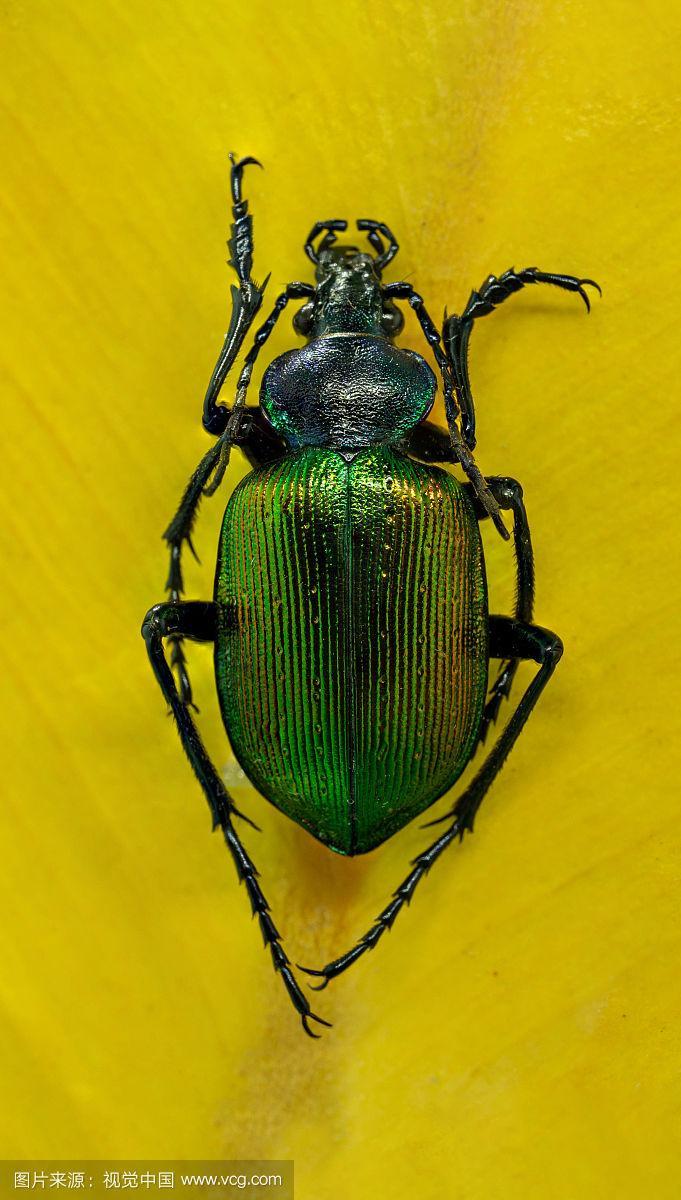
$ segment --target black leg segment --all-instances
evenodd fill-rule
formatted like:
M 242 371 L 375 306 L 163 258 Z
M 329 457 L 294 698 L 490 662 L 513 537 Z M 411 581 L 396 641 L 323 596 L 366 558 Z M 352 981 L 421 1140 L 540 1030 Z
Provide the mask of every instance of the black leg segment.
M 245 403 L 253 367 L 261 348 L 265 344 L 282 312 L 290 300 L 309 297 L 314 289 L 309 284 L 294 282 L 287 286 L 277 299 L 269 315 L 257 331 L 239 376 L 235 401 L 230 409 L 221 406 L 214 411 L 225 416 L 225 424 L 220 438 L 204 457 L 189 481 L 175 516 L 163 535 L 170 548 L 170 568 L 166 585 L 171 603 L 179 601 L 183 591 L 181 561 L 183 542 L 187 543 L 196 557 L 191 535 L 201 497 L 213 495 L 224 477 L 233 445 L 241 445 L 252 466 L 271 461 L 285 451 L 285 443 L 268 424 L 257 406 L 248 407 Z M 192 692 L 181 638 L 178 634 L 172 642 L 171 665 L 176 670 L 182 701 L 192 705 Z
M 259 405 L 246 405 L 243 410 L 243 414 L 237 438 L 237 444 L 253 468 L 263 467 L 279 459 L 286 453 L 287 445 L 285 441 L 265 417 Z
M 163 639 L 178 635 L 199 641 L 213 641 L 215 634 L 216 609 L 213 603 L 192 602 L 155 605 L 147 614 L 142 625 L 142 633 L 156 678 L 175 719 L 182 744 L 194 772 L 202 787 L 211 811 L 214 829 L 220 828 L 235 865 L 239 881 L 245 884 L 253 913 L 257 916 L 265 945 L 270 951 L 274 968 L 281 978 L 306 1032 L 313 1037 L 319 1036 L 310 1029 L 309 1021 L 315 1021 L 324 1025 L 330 1024 L 314 1014 L 294 975 L 258 880 L 258 872 L 233 826 L 232 816 L 243 816 L 236 807 L 206 752 L 192 716 L 177 690 L 174 677 L 164 653 Z
M 534 563 L 529 524 L 523 498 L 522 487 L 518 481 L 509 477 L 487 477 L 486 482 L 500 509 L 512 511 L 513 517 L 513 537 L 517 571 L 516 586 L 515 619 L 528 623 L 532 621 L 534 598 Z M 423 421 L 415 428 L 402 443 L 406 451 L 426 462 L 453 462 L 454 458 L 450 441 L 446 433 L 431 421 Z M 503 700 L 509 696 L 518 665 L 517 660 L 510 660 L 503 663 L 491 688 L 491 694 L 485 707 L 478 739 L 484 741 L 491 725 L 496 721 Z M 465 486 L 479 521 L 490 515 L 480 501 L 474 488 L 469 484 Z
M 225 433 L 221 438 L 210 448 L 192 475 L 186 487 L 176 513 L 162 536 L 169 546 L 170 556 L 168 576 L 165 585 L 171 604 L 178 604 L 185 586 L 182 571 L 182 544 L 187 543 L 194 557 L 198 559 L 192 541 L 192 531 L 201 499 L 206 493 L 211 477 L 219 473 Z M 194 707 L 191 686 L 180 632 L 169 636 L 170 661 L 177 678 L 181 703 Z
M 511 511 L 513 516 L 513 536 L 516 565 L 516 593 L 514 619 L 526 623 L 531 622 L 533 614 L 535 577 L 532 544 L 528 520 L 523 498 L 522 487 L 518 481 L 509 477 L 487 477 L 487 482 L 501 509 Z M 484 710 L 478 737 L 484 742 L 490 727 L 496 721 L 503 700 L 509 696 L 519 659 L 511 659 L 502 663 L 491 689 L 490 695 Z M 479 520 L 483 519 L 488 515 L 479 503 L 472 489 L 468 489 Z
M 236 359 L 245 337 L 261 305 L 269 275 L 260 287 L 251 277 L 253 254 L 252 219 L 248 211 L 248 203 L 242 196 L 242 179 L 245 166 L 251 164 L 260 165 L 256 159 L 249 157 L 237 161 L 234 155 L 230 155 L 231 167 L 232 215 L 231 235 L 228 245 L 230 253 L 230 265 L 234 268 L 240 286 L 231 288 L 232 309 L 230 323 L 222 349 L 209 382 L 203 404 L 203 423 L 206 431 L 218 436 L 224 432 L 229 418 L 229 411 L 216 403 L 223 384 Z
M 509 535 L 501 517 L 498 505 L 487 487 L 485 480 L 462 437 L 457 424 L 459 413 L 450 361 L 442 347 L 440 335 L 426 308 L 423 298 L 409 283 L 403 281 L 387 285 L 383 290 L 384 299 L 389 301 L 398 299 L 407 300 L 416 316 L 427 341 L 432 350 L 441 375 L 445 408 L 452 454 L 450 461 L 460 463 L 479 499 L 501 536 L 507 541 Z
M 238 379 L 236 399 L 231 412 L 244 407 L 246 394 L 250 381 L 254 365 L 262 347 L 267 341 L 284 309 L 291 300 L 300 299 L 308 299 L 314 295 L 314 289 L 312 285 L 297 280 L 288 284 L 284 291 L 278 296 L 268 316 L 255 333 L 252 346 L 245 358 L 243 366 Z
M 427 419 L 422 421 L 410 431 L 400 444 L 401 448 L 406 452 L 427 463 L 454 463 L 458 461 L 452 447 L 451 440 L 448 433 L 433 422 Z M 476 512 L 483 507 L 476 505 Z
M 490 656 L 511 660 L 524 659 L 536 662 L 539 668 L 483 765 L 449 812 L 429 825 L 450 822 L 444 832 L 413 861 L 412 869 L 394 893 L 391 902 L 380 914 L 371 928 L 350 951 L 318 970 L 300 967 L 307 973 L 322 978 L 319 991 L 366 952 L 374 948 L 386 930 L 391 928 L 399 912 L 411 899 L 417 886 L 446 848 L 457 839 L 461 839 L 466 831 L 472 831 L 477 812 L 491 784 L 503 765 L 540 695 L 552 674 L 562 654 L 562 643 L 556 635 L 545 629 L 506 617 L 492 616 L 490 620 Z
M 462 432 L 464 440 L 471 450 L 475 445 L 475 412 L 468 371 L 468 345 L 474 321 L 479 317 L 489 314 L 507 298 L 528 284 L 545 283 L 580 295 L 589 311 L 591 303 L 585 286 L 592 286 L 601 292 L 600 287 L 594 280 L 556 273 L 543 272 L 534 267 L 518 271 L 512 268 L 503 273 L 499 278 L 490 275 L 478 291 L 473 291 L 462 314 L 445 316 L 443 335 L 445 350 L 452 369 L 457 397 L 462 419 Z
M 272 461 L 285 451 L 285 443 L 268 424 L 257 406 L 246 407 L 245 401 L 253 367 L 261 348 L 265 344 L 282 312 L 290 300 L 309 297 L 315 291 L 310 284 L 292 282 L 278 297 L 269 315 L 257 331 L 239 376 L 235 401 L 230 409 L 221 406 L 218 412 L 225 415 L 225 423 L 220 438 L 204 457 L 189 481 L 175 516 L 163 535 L 170 548 L 170 568 L 166 585 L 172 603 L 179 600 L 183 590 L 181 559 L 183 543 L 187 543 L 196 557 L 191 540 L 192 531 L 201 497 L 213 495 L 223 479 L 234 445 L 241 445 L 253 466 Z M 172 662 L 177 671 L 181 694 L 185 703 L 192 703 L 192 695 L 180 636 L 174 640 Z

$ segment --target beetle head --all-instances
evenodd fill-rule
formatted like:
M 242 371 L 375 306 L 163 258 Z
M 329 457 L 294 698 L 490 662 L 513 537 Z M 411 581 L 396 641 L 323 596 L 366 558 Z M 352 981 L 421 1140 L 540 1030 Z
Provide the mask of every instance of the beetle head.
M 403 324 L 402 314 L 391 301 L 384 299 L 381 278 L 382 270 L 397 252 L 397 245 L 386 227 L 374 221 L 357 221 L 358 229 L 367 229 L 369 241 L 380 253 L 373 255 L 352 245 L 336 245 L 336 231 L 343 231 L 348 227 L 345 221 L 320 222 L 314 228 L 305 245 L 306 252 L 316 266 L 316 296 L 301 308 L 294 318 L 294 328 L 306 337 L 337 332 L 353 332 L 392 337 L 399 332 Z M 388 248 L 384 246 L 376 228 L 381 229 L 390 240 Z M 325 234 L 315 248 L 314 239 L 323 229 Z

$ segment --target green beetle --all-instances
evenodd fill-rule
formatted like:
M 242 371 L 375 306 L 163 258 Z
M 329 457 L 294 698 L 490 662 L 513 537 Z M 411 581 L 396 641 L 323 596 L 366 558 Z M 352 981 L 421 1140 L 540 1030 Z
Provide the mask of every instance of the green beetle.
M 441 334 L 409 283 L 382 284 L 382 273 L 399 249 L 388 227 L 377 221 L 359 220 L 374 254 L 336 243 L 346 221 L 316 223 L 304 247 L 316 270 L 316 283 L 289 283 L 256 333 L 243 364 L 231 409 L 216 403 L 223 383 L 262 304 L 264 289 L 252 280 L 252 222 L 241 190 L 244 166 L 257 160 L 230 157 L 233 219 L 229 249 L 240 286 L 232 288 L 232 320 L 204 400 L 203 427 L 217 439 L 191 478 L 165 537 L 170 547 L 169 601 L 151 608 L 141 627 L 154 672 L 175 718 L 183 745 L 244 883 L 274 964 L 308 1035 L 311 1021 L 329 1025 L 310 1009 L 273 922 L 254 867 L 234 825 L 239 813 L 198 736 L 183 639 L 214 642 L 216 685 L 226 730 L 244 773 L 267 799 L 331 849 L 348 856 L 372 850 L 440 798 L 457 780 L 498 715 L 521 659 L 533 660 L 539 668 L 480 769 L 446 815 L 444 832 L 420 854 L 376 922 L 352 949 L 320 970 L 300 967 L 325 986 L 378 941 L 444 848 L 472 828 L 476 812 L 561 656 L 558 636 L 532 623 L 534 585 L 532 549 L 521 486 L 510 477 L 483 478 L 474 462 L 475 416 L 467 369 L 468 342 L 474 321 L 526 284 L 544 282 L 580 294 L 588 309 L 587 279 L 526 269 L 488 278 L 460 315 L 445 316 Z M 218 489 L 234 445 L 242 447 L 254 469 L 236 488 L 224 512 L 212 603 L 182 601 L 181 548 L 189 544 L 200 499 Z M 513 616 L 490 616 L 479 521 L 489 517 L 504 538 L 509 538 L 501 510 L 512 512 L 518 588 Z M 263 376 L 259 406 L 245 403 L 254 362 L 288 301 L 304 300 L 292 323 L 307 344 L 275 358 Z M 440 371 L 448 431 L 427 421 L 437 387 L 435 374 L 420 355 L 392 344 L 404 323 L 397 301 L 410 303 Z M 436 463 L 458 464 L 467 478 L 462 483 Z M 489 687 L 489 662 L 500 664 Z

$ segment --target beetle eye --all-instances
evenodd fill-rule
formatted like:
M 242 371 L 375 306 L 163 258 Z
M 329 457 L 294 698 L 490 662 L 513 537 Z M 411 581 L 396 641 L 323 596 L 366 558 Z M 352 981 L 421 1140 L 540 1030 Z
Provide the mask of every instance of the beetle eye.
M 381 319 L 381 324 L 384 332 L 390 336 L 395 336 L 401 331 L 404 325 L 404 315 L 393 303 L 389 303 L 384 307 Z
M 312 303 L 308 302 L 299 310 L 295 314 L 293 318 L 293 326 L 296 332 L 303 336 L 308 336 L 311 331 L 313 322 L 314 307 Z

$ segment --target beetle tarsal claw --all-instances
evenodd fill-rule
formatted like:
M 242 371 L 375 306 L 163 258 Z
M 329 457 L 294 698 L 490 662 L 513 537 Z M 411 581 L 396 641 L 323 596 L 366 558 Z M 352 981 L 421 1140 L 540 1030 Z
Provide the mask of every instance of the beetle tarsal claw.
M 229 154 L 229 159 L 232 166 L 235 170 L 243 169 L 247 165 L 251 164 L 256 165 L 263 169 L 263 164 L 253 156 L 246 156 L 240 159 L 231 151 Z
M 592 311 L 589 297 L 587 293 L 584 289 L 586 285 L 593 286 L 598 292 L 601 297 L 602 295 L 602 290 L 600 286 L 596 281 L 589 279 L 579 279 L 577 290 L 580 296 L 584 301 L 588 312 Z
M 321 1035 L 314 1032 L 310 1029 L 308 1023 L 309 1020 L 313 1020 L 326 1027 L 331 1028 L 333 1024 L 311 1012 L 306 1014 L 301 1014 L 301 1022 L 306 1033 L 312 1038 L 319 1039 Z
M 235 203 L 241 203 L 241 196 L 240 187 L 244 168 L 248 165 L 256 165 L 264 170 L 263 164 L 253 156 L 248 156 L 238 159 L 234 153 L 230 152 L 229 157 L 231 167 L 233 199 Z
M 323 991 L 328 985 L 330 981 L 330 976 L 327 975 L 325 969 L 319 970 L 304 967 L 300 964 L 296 964 L 299 970 L 311 976 L 322 978 L 322 982 L 318 985 L 308 984 L 312 991 Z

